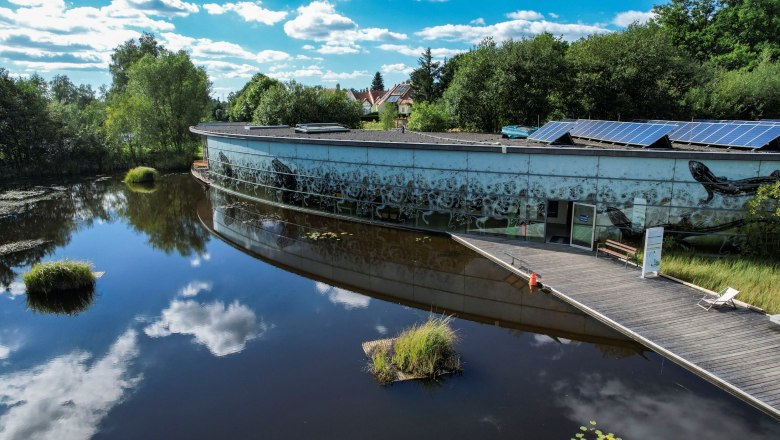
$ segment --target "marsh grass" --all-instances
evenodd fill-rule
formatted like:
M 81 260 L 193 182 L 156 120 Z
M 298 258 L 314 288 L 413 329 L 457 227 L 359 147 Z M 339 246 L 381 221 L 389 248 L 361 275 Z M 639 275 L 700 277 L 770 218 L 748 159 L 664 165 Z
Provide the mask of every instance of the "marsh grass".
M 400 370 L 409 374 L 430 377 L 435 377 L 443 373 L 460 370 L 460 363 L 455 350 L 455 344 L 458 338 L 455 332 L 450 325 L 451 317 L 435 318 L 431 317 L 423 325 L 415 325 L 409 329 L 403 331 L 396 340 L 393 346 L 392 363 Z
M 128 171 L 125 177 L 124 182 L 134 184 L 143 183 L 152 183 L 156 181 L 159 177 L 158 171 L 153 168 L 140 166 L 132 169 Z
M 735 288 L 741 292 L 737 299 L 744 302 L 764 309 L 767 313 L 776 314 L 780 313 L 780 269 L 777 263 L 765 260 L 759 260 L 742 257 L 711 258 L 685 253 L 669 253 L 662 257 L 661 272 L 666 274 L 701 287 L 718 292 L 728 286 Z
M 389 348 L 386 346 L 378 346 L 371 355 L 371 359 L 369 363 L 369 369 L 379 383 L 386 384 L 391 383 L 395 378 L 395 374 L 393 366 L 391 362 Z
M 68 260 L 62 260 L 35 264 L 31 269 L 23 275 L 23 279 L 28 295 L 45 294 L 53 294 L 58 293 L 67 294 L 67 291 L 73 291 L 94 288 L 96 278 L 92 271 L 91 264 L 87 262 Z

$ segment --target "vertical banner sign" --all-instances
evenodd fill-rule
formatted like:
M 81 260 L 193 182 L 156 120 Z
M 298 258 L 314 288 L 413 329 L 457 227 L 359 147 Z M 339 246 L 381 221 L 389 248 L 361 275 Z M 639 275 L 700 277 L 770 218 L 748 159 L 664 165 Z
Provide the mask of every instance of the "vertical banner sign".
M 645 278 L 647 274 L 653 274 L 658 275 L 660 271 L 664 229 L 662 226 L 646 229 L 645 237 L 644 252 L 641 278 Z

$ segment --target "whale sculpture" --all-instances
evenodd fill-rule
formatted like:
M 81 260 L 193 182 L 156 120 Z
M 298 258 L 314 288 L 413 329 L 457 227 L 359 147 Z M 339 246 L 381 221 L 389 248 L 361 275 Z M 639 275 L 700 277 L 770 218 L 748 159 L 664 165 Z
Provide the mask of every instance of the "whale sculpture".
M 726 196 L 738 196 L 751 194 L 755 194 L 761 185 L 771 184 L 780 181 L 780 170 L 776 170 L 768 176 L 764 177 L 758 177 L 735 180 L 730 180 L 725 177 L 718 177 L 703 163 L 696 161 L 689 161 L 689 169 L 694 179 L 701 184 L 707 192 L 708 196 L 705 200 L 700 201 L 700 204 L 705 204 L 711 201 L 716 193 Z

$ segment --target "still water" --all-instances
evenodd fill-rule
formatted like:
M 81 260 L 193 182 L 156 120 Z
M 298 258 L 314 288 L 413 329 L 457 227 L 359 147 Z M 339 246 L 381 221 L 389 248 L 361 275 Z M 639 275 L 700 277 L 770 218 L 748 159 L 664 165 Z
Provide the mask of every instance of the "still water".
M 154 188 L 128 188 L 117 179 L 105 178 L 66 183 L 17 186 L 0 191 L 0 439 L 164 438 L 169 439 L 218 438 L 442 438 L 571 439 L 589 420 L 625 439 L 685 439 L 780 438 L 780 424 L 737 399 L 548 296 L 528 292 L 523 282 L 490 262 L 442 237 L 339 221 L 242 201 L 213 189 L 206 191 L 188 175 L 169 175 Z M 408 382 L 382 387 L 366 372 L 361 342 L 393 335 L 408 326 L 425 320 L 432 313 L 454 314 L 464 373 L 434 382 Z M 30 303 L 25 294 L 20 275 L 34 262 L 61 258 L 92 260 L 96 271 L 105 271 L 93 298 L 76 305 Z

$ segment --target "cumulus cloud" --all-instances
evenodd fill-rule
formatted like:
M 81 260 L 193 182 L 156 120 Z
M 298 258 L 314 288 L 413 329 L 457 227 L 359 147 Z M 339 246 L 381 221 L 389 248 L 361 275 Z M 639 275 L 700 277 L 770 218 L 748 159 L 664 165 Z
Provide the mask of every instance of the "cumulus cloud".
M 586 374 L 581 377 L 578 383 L 572 384 L 561 382 L 554 385 L 557 392 L 559 404 L 566 408 L 570 419 L 576 424 L 591 420 L 596 416 L 600 427 L 615 432 L 624 438 L 655 438 L 659 439 L 678 438 L 748 438 L 755 437 L 780 438 L 780 426 L 763 422 L 756 424 L 736 415 L 729 400 L 717 400 L 698 395 L 690 391 L 682 392 L 677 388 L 673 390 L 637 388 L 626 384 L 622 380 L 606 378 L 598 374 Z M 713 413 L 721 416 L 712 417 Z
M 480 17 L 470 21 L 469 23 L 473 25 L 484 25 L 485 23 L 485 19 Z
M 573 40 L 593 34 L 608 33 L 608 29 L 596 25 L 559 23 L 541 19 L 514 19 L 486 26 L 450 24 L 428 27 L 415 34 L 426 40 L 441 40 L 463 42 L 475 44 L 488 37 L 492 37 L 497 41 L 530 37 L 547 32 L 560 36 L 567 40 Z
M 327 1 L 314 1 L 306 5 L 302 5 L 296 9 L 297 16 L 284 24 L 285 34 L 295 39 L 308 40 L 324 43 L 318 51 L 327 54 L 336 54 L 357 53 L 360 49 L 359 41 L 380 41 L 387 42 L 404 40 L 408 37 L 404 34 L 393 32 L 385 28 L 370 28 L 360 29 L 357 23 L 350 18 L 338 13 L 334 5 Z
M 361 71 L 343 72 L 338 72 L 328 71 L 321 77 L 325 81 L 332 82 L 340 80 L 361 78 L 366 77 L 370 77 L 371 75 L 368 71 L 362 70 Z
M 396 52 L 408 56 L 419 57 L 427 49 L 424 47 L 411 47 L 406 45 L 390 44 L 382 44 L 378 46 L 378 48 L 385 51 Z M 434 58 L 448 58 L 467 51 L 466 50 L 460 49 L 436 48 L 431 48 L 431 53 Z
M 652 11 L 642 12 L 644 11 L 628 10 L 630 11 L 621 12 L 617 14 L 612 20 L 612 24 L 621 27 L 627 27 L 632 24 L 636 22 L 636 23 L 643 24 L 654 18 L 655 18 L 656 14 Z
M 318 77 L 323 75 L 323 71 L 316 67 L 308 67 L 310 68 L 299 69 L 291 71 L 278 71 L 270 72 L 266 75 L 281 81 L 286 81 L 294 79 L 312 77 Z
M 370 297 L 326 284 L 325 283 L 317 282 L 314 286 L 320 294 L 327 296 L 330 302 L 337 305 L 341 305 L 348 310 L 358 308 L 366 308 L 370 303 Z
M 12 282 L 5 291 L 9 294 L 11 300 L 18 296 L 25 294 L 26 290 L 24 283 L 20 282 Z
M 545 18 L 542 14 L 538 12 L 530 10 L 520 10 L 506 14 L 507 18 L 518 20 L 539 20 Z
M 179 295 L 185 297 L 192 297 L 197 296 L 201 292 L 206 291 L 210 291 L 213 287 L 213 283 L 209 282 L 197 281 L 192 281 L 186 285 L 186 286 L 179 290 Z
M 27 71 L 82 70 L 103 70 L 107 68 L 113 48 L 127 40 L 141 36 L 139 29 L 156 32 L 173 30 L 174 26 L 167 18 L 188 15 L 199 8 L 194 4 L 178 0 L 114 0 L 104 7 L 82 6 L 73 6 L 61 0 L 33 1 L 16 0 L 16 9 L 0 8 L 0 49 L 3 53 L 0 57 Z
M 202 5 L 210 15 L 220 15 L 229 12 L 233 12 L 241 17 L 247 22 L 255 22 L 270 25 L 276 24 L 284 19 L 287 15 L 287 11 L 274 11 L 262 7 L 262 2 L 248 2 L 226 3 L 221 5 L 212 3 Z
M 166 47 L 172 50 L 176 50 L 185 49 L 191 52 L 193 57 L 212 59 L 237 58 L 262 63 L 282 61 L 292 57 L 285 52 L 274 50 L 263 50 L 256 53 L 248 51 L 239 45 L 234 43 L 223 41 L 216 41 L 206 38 L 201 38 L 197 39 L 174 33 L 162 33 L 161 38 Z
M 0 404 L 7 408 L 0 418 L 0 436 L 5 439 L 68 439 L 89 438 L 96 434 L 98 424 L 112 408 L 122 401 L 124 395 L 140 381 L 142 377 L 129 375 L 128 368 L 138 355 L 137 334 L 134 330 L 128 330 L 113 343 L 106 355 L 89 364 L 92 354 L 78 351 L 61 356 L 25 371 L 0 376 Z
M 415 69 L 402 63 L 398 63 L 396 64 L 385 64 L 381 66 L 381 71 L 386 74 L 399 73 L 406 75 L 409 75 Z
M 192 300 L 173 300 L 169 307 L 162 311 L 160 319 L 147 326 L 143 331 L 150 337 L 157 338 L 177 334 L 194 336 L 194 342 L 204 346 L 215 356 L 219 357 L 240 352 L 245 348 L 246 343 L 264 332 L 268 328 L 262 321 L 258 324 L 255 314 L 252 310 L 236 301 L 226 306 L 222 301 L 216 301 L 205 305 Z

